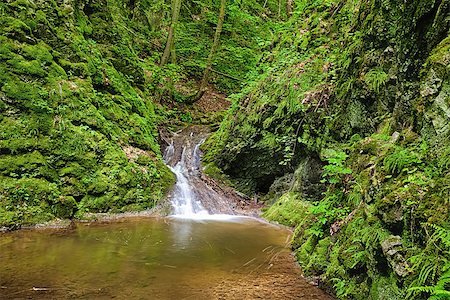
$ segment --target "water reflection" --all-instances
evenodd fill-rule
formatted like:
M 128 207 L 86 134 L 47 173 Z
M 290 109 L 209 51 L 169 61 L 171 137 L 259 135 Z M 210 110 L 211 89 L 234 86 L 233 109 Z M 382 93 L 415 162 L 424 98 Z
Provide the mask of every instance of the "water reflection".
M 177 248 L 184 249 L 189 246 L 192 242 L 192 227 L 193 223 L 191 221 L 183 220 L 182 219 L 178 220 L 174 219 L 173 221 L 169 223 L 171 227 L 171 232 L 173 232 L 174 244 Z

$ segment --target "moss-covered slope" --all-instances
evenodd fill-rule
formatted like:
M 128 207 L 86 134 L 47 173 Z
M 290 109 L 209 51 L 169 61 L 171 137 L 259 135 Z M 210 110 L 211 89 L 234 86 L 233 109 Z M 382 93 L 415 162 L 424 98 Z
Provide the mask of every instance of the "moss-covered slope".
M 145 63 L 151 33 L 149 27 L 139 25 L 144 16 L 144 7 L 127 8 L 122 1 L 55 1 L 8 0 L 0 3 L 0 114 L 0 226 L 14 226 L 44 221 L 57 217 L 71 217 L 78 212 L 151 208 L 163 195 L 174 179 L 163 163 L 157 142 L 156 117 L 148 88 L 149 64 Z
M 261 193 L 271 202 L 278 200 L 267 212 L 267 217 L 296 227 L 294 245 L 297 256 L 306 273 L 316 277 L 343 299 L 399 299 L 407 296 L 419 299 L 448 292 L 450 237 L 450 154 L 450 36 L 450 1 L 336 1 L 323 1 L 296 1 L 294 16 L 276 33 L 272 44 L 273 50 L 262 59 L 259 78 L 238 95 L 225 121 L 206 145 L 208 162 L 219 167 L 235 181 L 237 187 L 248 194 Z

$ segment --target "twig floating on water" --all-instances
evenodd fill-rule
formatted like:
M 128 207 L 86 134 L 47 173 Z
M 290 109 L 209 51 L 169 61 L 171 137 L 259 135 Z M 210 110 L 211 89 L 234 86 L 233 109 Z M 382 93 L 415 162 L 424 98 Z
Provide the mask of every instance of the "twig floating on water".
M 44 288 L 36 287 L 32 287 L 32 290 L 35 291 L 47 291 L 50 289 L 48 288 Z
M 247 262 L 243 265 L 244 267 L 248 265 L 254 261 L 255 259 L 256 261 L 256 257 Z
M 232 254 L 236 254 L 234 251 L 226 247 L 225 249 L 232 253 Z
M 170 265 L 162 265 L 169 268 L 178 268 L 176 266 Z

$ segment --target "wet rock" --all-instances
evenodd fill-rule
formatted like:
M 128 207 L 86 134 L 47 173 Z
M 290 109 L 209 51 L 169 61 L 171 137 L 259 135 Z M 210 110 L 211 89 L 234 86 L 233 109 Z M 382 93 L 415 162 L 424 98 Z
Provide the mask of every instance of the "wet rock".
M 392 134 L 390 141 L 390 143 L 392 143 L 393 144 L 397 142 L 400 136 L 400 133 L 396 131 Z
M 433 101 L 430 110 L 427 111 L 425 116 L 430 120 L 436 133 L 439 135 L 443 135 L 447 134 L 450 130 L 449 119 L 450 121 L 450 105 L 449 100 L 450 92 L 450 88 L 445 88 L 447 89 L 443 89 Z
M 421 86 L 421 90 L 420 93 L 422 97 L 426 97 L 438 93 L 440 88 L 442 84 L 442 79 L 439 78 L 436 73 L 432 68 L 428 77 L 425 83 Z
M 400 236 L 395 236 L 391 235 L 381 243 L 382 250 L 384 255 L 389 263 L 389 264 L 393 270 L 398 276 L 403 277 L 407 276 L 409 273 L 409 267 L 404 257 L 405 250 L 402 243 Z
M 10 227 L 2 226 L 4 227 L 0 227 L 0 233 L 5 233 L 11 231 L 11 228 Z

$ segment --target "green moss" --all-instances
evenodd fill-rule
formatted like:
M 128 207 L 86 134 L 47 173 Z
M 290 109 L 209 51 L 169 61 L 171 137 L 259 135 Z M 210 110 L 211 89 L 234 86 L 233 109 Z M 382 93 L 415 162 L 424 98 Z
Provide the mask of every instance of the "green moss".
M 430 54 L 430 55 L 427 60 L 427 64 L 440 64 L 447 67 L 447 72 L 449 67 L 450 61 L 450 37 L 446 37 L 446 38 L 442 40 L 439 44 Z
M 75 200 L 72 196 L 60 196 L 58 199 L 54 200 L 51 206 L 51 210 L 54 216 L 65 219 L 73 218 L 74 215 L 77 209 L 77 204 Z
M 17 46 L 10 40 L 4 36 L 0 36 L 0 58 L 3 59 L 8 59 L 14 55 L 14 52 L 17 48 Z
M 53 61 L 53 57 L 50 53 L 49 51 L 51 48 L 43 42 L 39 42 L 38 44 L 34 45 L 26 45 L 22 48 L 23 54 L 26 57 L 30 59 L 39 61 L 41 63 L 45 64 L 49 64 Z
M 67 166 L 60 169 L 59 172 L 59 176 L 64 176 L 71 175 L 76 177 L 81 178 L 83 174 L 84 174 L 86 170 L 77 162 L 70 162 Z
M 52 201 L 58 197 L 59 193 L 55 184 L 50 183 L 43 179 L 29 178 L 15 179 L 6 177 L 2 177 L 0 188 L 0 206 L 5 210 L 10 212 L 5 216 L 0 218 L 0 226 L 18 226 L 43 222 L 54 218 L 48 203 Z
M 139 155 L 136 160 L 136 162 L 137 164 L 145 166 L 153 164 L 152 163 L 152 161 L 150 157 L 146 155 Z
M 3 85 L 2 90 L 9 97 L 18 101 L 18 105 L 29 109 L 34 111 L 38 113 L 51 113 L 52 111 L 47 102 L 44 98 L 48 96 L 48 92 L 38 87 L 31 84 L 16 80 L 12 80 Z
M 67 80 L 68 78 L 67 74 L 63 68 L 61 66 L 54 62 L 51 62 L 51 64 L 48 68 L 48 81 L 51 82 L 57 79 L 63 79 Z M 64 90 L 68 90 L 66 87 Z M 73 86 L 72 89 L 74 88 Z
M 88 195 L 84 196 L 81 201 L 78 205 L 78 210 L 82 211 L 107 212 L 111 210 L 114 206 L 113 195 L 111 194 L 107 194 L 99 196 L 99 195 L 96 196 L 88 194 Z
M 309 213 L 309 209 L 311 208 L 311 204 L 307 202 L 301 200 L 301 196 L 297 193 L 287 193 L 282 196 L 265 212 L 264 211 L 263 217 L 269 220 L 278 222 L 283 225 L 294 226 L 302 224 Z
M 17 34 L 21 37 L 25 37 L 27 35 L 31 33 L 31 28 L 24 22 L 18 19 L 12 17 L 6 16 L 2 16 L 0 19 L 0 27 L 2 31 L 3 32 L 8 33 L 12 33 Z
M 88 68 L 87 64 L 83 62 L 72 62 L 64 59 L 60 59 L 58 62 L 61 67 L 65 70 L 65 72 L 71 75 L 77 76 L 84 77 L 88 76 L 92 74 L 91 72 Z
M 376 278 L 373 283 L 370 291 L 370 295 L 371 299 L 388 300 L 393 299 L 391 300 L 404 299 L 404 295 L 401 291 L 397 286 L 395 278 L 391 277 L 389 278 L 380 276 Z

